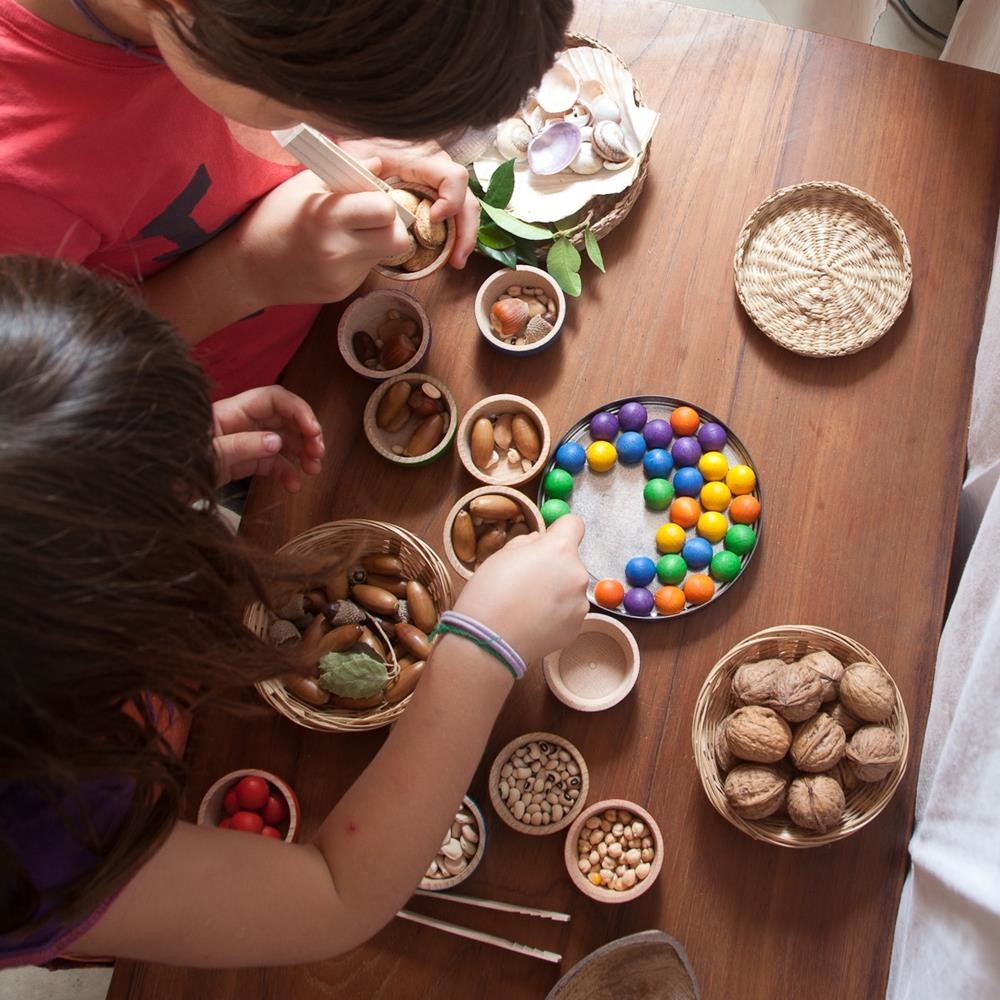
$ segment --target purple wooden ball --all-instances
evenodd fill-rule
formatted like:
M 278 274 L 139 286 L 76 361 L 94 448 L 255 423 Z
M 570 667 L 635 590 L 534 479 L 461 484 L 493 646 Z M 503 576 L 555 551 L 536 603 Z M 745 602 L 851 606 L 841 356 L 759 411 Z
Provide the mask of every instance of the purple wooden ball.
M 677 467 L 695 466 L 702 455 L 702 449 L 696 437 L 685 436 L 677 438 L 670 451 Z
M 630 401 L 623 404 L 620 408 L 618 414 L 619 425 L 623 431 L 641 431 L 646 424 L 648 417 L 647 409 L 644 405 L 636 401 Z
M 667 448 L 673 438 L 673 429 L 667 420 L 657 418 L 647 422 L 643 430 L 643 435 L 649 449 L 662 448 Z
M 654 598 L 651 592 L 645 588 L 637 587 L 627 591 L 623 600 L 624 609 L 627 614 L 635 616 L 648 616 L 654 605 Z
M 592 416 L 589 427 L 591 437 L 595 440 L 613 441 L 619 432 L 619 418 L 614 414 L 607 411 L 599 411 Z
M 727 440 L 727 435 L 724 427 L 716 422 L 704 422 L 697 431 L 697 438 L 704 451 L 721 451 Z

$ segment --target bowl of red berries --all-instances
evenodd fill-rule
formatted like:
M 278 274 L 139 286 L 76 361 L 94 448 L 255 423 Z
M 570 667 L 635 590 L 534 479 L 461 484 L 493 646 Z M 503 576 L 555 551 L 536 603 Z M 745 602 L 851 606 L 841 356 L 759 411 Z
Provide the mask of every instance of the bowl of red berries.
M 287 783 L 272 773 L 257 769 L 241 769 L 229 773 L 218 779 L 205 794 L 199 808 L 196 822 L 200 825 L 247 832 L 293 843 L 299 834 L 300 810 L 297 796 Z

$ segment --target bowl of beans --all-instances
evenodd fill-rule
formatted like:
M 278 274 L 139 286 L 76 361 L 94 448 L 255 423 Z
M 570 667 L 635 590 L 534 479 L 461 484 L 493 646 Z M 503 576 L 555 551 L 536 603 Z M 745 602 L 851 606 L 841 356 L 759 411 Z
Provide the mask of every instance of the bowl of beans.
M 432 891 L 449 889 L 467 879 L 477 868 L 484 854 L 486 843 L 486 826 L 480 809 L 470 797 L 465 796 L 442 840 L 441 845 L 420 882 L 420 888 Z
M 298 837 L 300 824 L 300 807 L 296 794 L 283 779 L 267 771 L 256 769 L 241 769 L 229 773 L 218 779 L 203 796 L 197 815 L 197 825 L 247 832 L 293 843 Z

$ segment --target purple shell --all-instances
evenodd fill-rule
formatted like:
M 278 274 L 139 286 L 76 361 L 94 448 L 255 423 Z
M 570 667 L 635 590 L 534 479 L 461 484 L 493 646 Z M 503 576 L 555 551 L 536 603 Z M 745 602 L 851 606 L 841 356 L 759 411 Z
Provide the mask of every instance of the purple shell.
M 618 413 L 619 423 L 623 431 L 641 431 L 646 424 L 648 417 L 647 409 L 644 405 L 636 401 L 628 401 L 621 406 Z
M 643 435 L 649 449 L 662 448 L 667 448 L 673 438 L 673 430 L 668 421 L 658 418 L 648 421 L 643 430 Z
M 635 616 L 648 616 L 654 605 L 654 598 L 651 592 L 645 588 L 637 587 L 627 591 L 623 600 L 624 611 L 629 614 Z
M 527 161 L 530 170 L 537 175 L 550 175 L 558 173 L 569 166 L 575 158 L 580 149 L 582 138 L 580 128 L 566 121 L 557 121 L 547 127 L 530 140 L 527 150 Z
M 595 440 L 613 441 L 619 432 L 619 421 L 616 415 L 608 411 L 599 411 L 591 417 L 589 428 L 591 437 Z
M 725 444 L 727 439 L 726 429 L 721 425 L 714 422 L 704 422 L 697 431 L 697 437 L 700 444 L 705 451 L 720 451 Z
M 670 451 L 677 467 L 696 465 L 702 454 L 701 446 L 696 437 L 678 437 Z

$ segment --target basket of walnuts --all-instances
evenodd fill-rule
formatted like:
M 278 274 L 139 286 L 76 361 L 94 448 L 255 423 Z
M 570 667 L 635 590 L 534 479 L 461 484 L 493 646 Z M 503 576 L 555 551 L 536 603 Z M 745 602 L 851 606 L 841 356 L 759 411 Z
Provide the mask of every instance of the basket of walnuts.
M 905 773 L 909 739 L 907 717 L 898 689 L 886 669 L 870 651 L 852 639 L 818 626 L 788 625 L 766 629 L 748 637 L 728 651 L 712 669 L 702 687 L 693 717 L 692 738 L 696 763 L 705 792 L 715 809 L 735 826 L 756 839 L 787 847 L 818 847 L 844 838 L 873 820 L 888 803 Z

